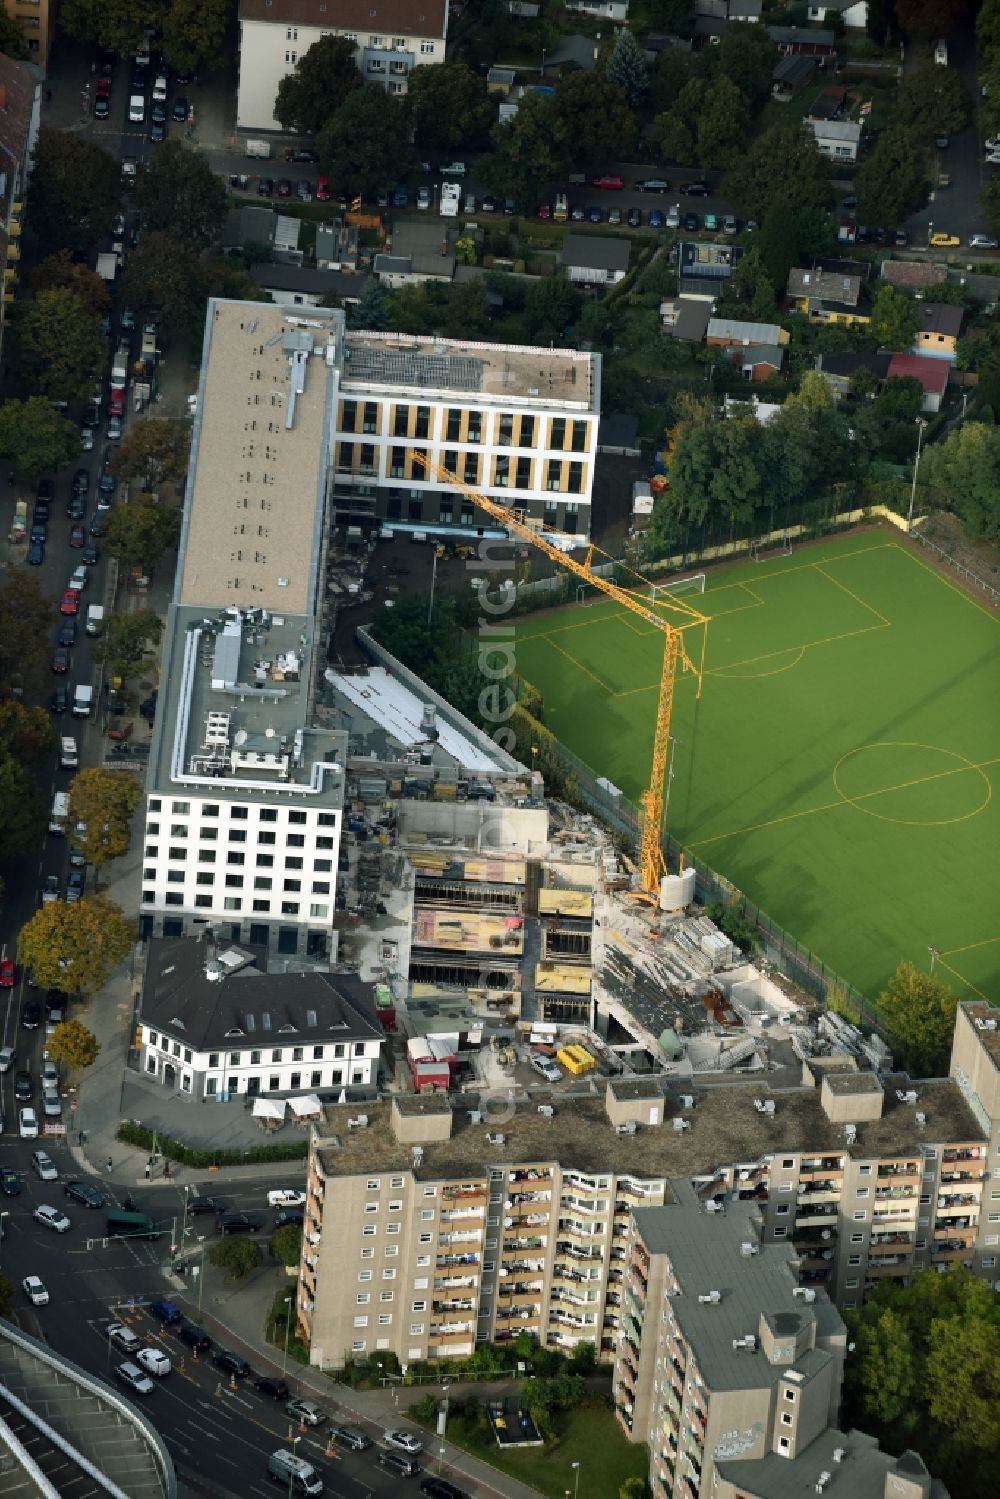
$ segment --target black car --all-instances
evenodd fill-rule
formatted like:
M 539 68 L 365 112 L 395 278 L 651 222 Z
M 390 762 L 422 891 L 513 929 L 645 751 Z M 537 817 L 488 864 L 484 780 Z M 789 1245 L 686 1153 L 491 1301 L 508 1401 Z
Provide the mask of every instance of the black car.
M 173 103 L 171 111 L 171 116 L 174 121 L 183 123 L 187 120 L 188 112 L 188 102 L 185 96 L 178 96 Z
M 33 1081 L 30 1073 L 26 1070 L 19 1070 L 15 1073 L 14 1082 L 14 1091 L 15 1099 L 19 1102 L 29 1102 L 33 1095 Z
M 72 484 L 72 494 L 85 495 L 89 494 L 90 480 L 90 473 L 84 468 L 80 468 L 74 472 Z
M 281 1227 L 291 1225 L 302 1226 L 304 1223 L 304 1211 L 301 1208 L 297 1209 L 288 1209 L 280 1211 L 276 1216 L 274 1222 L 274 1228 L 277 1229 Z
M 257 195 L 264 197 L 269 197 L 273 194 L 274 188 L 273 178 L 265 177 L 259 177 L 257 187 Z
M 481 208 L 483 212 L 492 213 L 496 212 L 496 199 L 491 195 L 486 195 L 481 202 Z
M 285 1380 L 271 1376 L 261 1376 L 254 1380 L 254 1388 L 264 1395 L 276 1401 L 285 1401 L 289 1398 L 290 1392 Z
M 192 1324 L 186 1324 L 178 1330 L 177 1335 L 181 1341 L 196 1350 L 203 1351 L 211 1347 L 211 1341 L 204 1329 Z
M 309 163 L 314 164 L 319 162 L 319 154 L 314 150 L 306 148 L 291 148 L 285 151 L 285 160 L 289 162 L 298 163 Z
M 85 565 L 92 566 L 97 564 L 100 556 L 98 547 L 92 542 L 88 542 L 83 548 L 81 554 L 82 561 Z
M 642 210 L 636 207 L 628 208 L 627 217 L 627 222 L 629 226 L 634 228 L 641 227 L 642 221 Z
M 72 869 L 67 878 L 65 899 L 68 904 L 76 903 L 83 897 L 85 884 L 85 873 L 79 869 Z M 59 1006 L 64 1014 L 65 1007 Z
M 108 98 L 103 96 L 99 96 L 95 99 L 93 108 L 94 118 L 98 120 L 107 120 L 110 116 L 110 103 Z
M 58 644 L 63 647 L 71 647 L 76 644 L 78 627 L 75 619 L 68 618 L 61 621 L 57 637 Z
M 0 1167 L 0 1193 L 9 1197 L 20 1195 L 21 1191 L 21 1184 L 15 1172 L 9 1166 Z
M 152 122 L 160 124 L 165 124 L 167 119 L 167 113 L 165 104 L 156 100 L 151 107 L 150 116 Z
M 50 518 L 51 510 L 51 501 L 47 498 L 37 498 L 33 510 L 33 522 L 43 522 L 47 523 Z
M 101 1191 L 89 1183 L 72 1180 L 64 1184 L 64 1192 L 66 1196 L 90 1209 L 98 1209 L 104 1207 L 104 1197 Z
M 50 479 L 40 479 L 37 485 L 36 492 L 36 502 L 41 501 L 51 502 L 54 497 L 54 481 Z
M 213 1360 L 214 1364 L 224 1371 L 238 1378 L 242 1378 L 250 1375 L 252 1371 L 246 1360 L 232 1352 L 221 1350 L 214 1355 Z
M 383 1450 L 378 1453 L 379 1463 L 385 1468 L 395 1473 L 399 1476 L 413 1476 L 420 1471 L 419 1466 L 415 1459 L 403 1453 Z
M 467 1499 L 466 1494 L 453 1484 L 442 1478 L 435 1476 L 431 1476 L 424 1479 L 419 1486 L 419 1492 L 429 1499 Z
M 233 1233 L 251 1233 L 259 1231 L 262 1226 L 261 1220 L 250 1216 L 244 1213 L 228 1213 L 217 1218 L 215 1225 L 215 1230 L 224 1236 Z
M 31 1030 L 39 1027 L 41 1020 L 41 1008 L 38 1003 L 30 1001 L 23 1004 L 21 1015 L 21 1023 L 23 1028 Z
M 154 120 L 151 124 L 150 129 L 149 138 L 152 143 L 159 143 L 166 139 L 167 130 L 165 122 Z
M 710 195 L 711 189 L 708 184 L 700 181 L 696 181 L 681 187 L 681 192 L 688 196 L 697 196 L 706 197 Z
M 50 1013 L 54 1010 L 66 1011 L 68 1006 L 68 1002 L 66 994 L 57 988 L 53 987 L 47 990 L 45 1002 L 46 1011 Z
M 116 489 L 117 481 L 113 475 L 106 471 L 102 471 L 98 485 L 99 491 L 102 496 L 111 496 L 113 497 Z
M 104 532 L 103 517 L 101 513 L 97 513 L 93 519 L 90 526 L 90 535 L 94 538 L 99 538 L 103 536 Z
M 60 715 L 65 714 L 68 708 L 68 692 L 65 686 L 57 686 L 53 691 L 50 698 L 50 708 L 53 714 Z
M 193 1197 L 188 1201 L 187 1208 L 188 1215 L 196 1215 L 210 1213 L 220 1214 L 226 1211 L 225 1204 L 217 1199 L 209 1196 Z
M 86 514 L 86 496 L 74 494 L 70 498 L 67 504 L 67 515 L 70 520 L 78 521 L 83 520 Z

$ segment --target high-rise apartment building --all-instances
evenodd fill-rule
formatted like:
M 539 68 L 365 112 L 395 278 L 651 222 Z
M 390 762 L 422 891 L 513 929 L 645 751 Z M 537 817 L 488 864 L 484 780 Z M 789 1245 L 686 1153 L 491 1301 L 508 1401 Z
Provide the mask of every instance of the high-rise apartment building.
M 634 1211 L 625 1273 L 623 1322 L 614 1368 L 613 1394 L 619 1420 L 629 1439 L 649 1444 L 649 1483 L 655 1499 L 763 1499 L 819 1493 L 944 1499 L 945 1491 L 913 1451 L 898 1458 L 880 1452 L 876 1441 L 856 1431 L 846 1434 L 836 1428 L 847 1340 L 845 1324 L 824 1291 L 799 1286 L 795 1254 L 789 1246 L 761 1242 L 759 1213 L 752 1203 L 732 1203 L 711 1214 L 688 1183 L 672 1183 L 672 1204 Z
M 56 0 L 3 0 L 4 8 L 8 16 L 17 23 L 22 32 L 25 44 L 31 54 L 31 61 L 43 67 L 47 66 L 52 39 L 56 9 Z

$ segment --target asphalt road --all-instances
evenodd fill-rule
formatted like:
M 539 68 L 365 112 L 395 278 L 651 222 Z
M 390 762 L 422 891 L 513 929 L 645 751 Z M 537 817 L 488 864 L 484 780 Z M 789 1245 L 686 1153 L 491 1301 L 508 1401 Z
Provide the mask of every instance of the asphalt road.
M 224 1494 L 273 1496 L 274 1488 L 266 1473 L 266 1456 L 298 1437 L 297 1452 L 324 1469 L 327 1495 L 335 1499 L 361 1499 L 398 1493 L 398 1480 L 379 1466 L 377 1445 L 362 1453 L 345 1452 L 335 1458 L 326 1458 L 323 1428 L 300 1434 L 281 1404 L 257 1393 L 246 1380 L 232 1390 L 229 1380 L 214 1368 L 208 1351 L 196 1357 L 146 1310 L 151 1300 L 170 1295 L 161 1271 L 170 1258 L 171 1232 L 179 1237 L 183 1221 L 183 1191 L 162 1184 L 134 1192 L 138 1209 L 148 1212 L 165 1231 L 162 1240 L 103 1240 L 105 1212 L 87 1209 L 64 1197 L 62 1183 L 40 1183 L 29 1163 L 33 1142 L 21 1142 L 6 1135 L 0 1145 L 0 1163 L 14 1168 L 23 1186 L 20 1196 L 2 1199 L 0 1266 L 15 1285 L 16 1322 L 92 1373 L 116 1385 L 114 1367 L 125 1358 L 107 1340 L 108 1324 L 124 1320 L 145 1343 L 163 1348 L 174 1365 L 170 1374 L 156 1381 L 153 1395 L 132 1397 L 152 1419 L 179 1466 L 193 1470 Z M 232 1207 L 261 1212 L 268 1186 L 288 1185 L 288 1173 L 271 1181 L 227 1189 L 225 1181 L 213 1180 L 211 1191 Z M 73 1226 L 60 1235 L 34 1222 L 31 1215 L 40 1202 L 65 1210 Z M 214 1242 L 213 1219 L 208 1215 L 188 1220 L 185 1251 L 196 1258 L 199 1235 Z M 27 1273 L 39 1275 L 51 1296 L 47 1307 L 31 1307 L 19 1284 Z M 65 1147 L 48 1141 L 45 1145 L 65 1180 L 71 1164 Z M 121 1205 L 118 1191 L 107 1190 L 108 1204 Z M 286 1380 L 295 1391 L 293 1364 Z

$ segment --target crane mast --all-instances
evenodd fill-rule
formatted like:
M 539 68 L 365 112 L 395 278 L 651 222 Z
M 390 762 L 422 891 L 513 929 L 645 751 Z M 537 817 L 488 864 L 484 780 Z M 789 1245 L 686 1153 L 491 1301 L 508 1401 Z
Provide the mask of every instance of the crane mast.
M 685 619 L 681 625 L 669 622 L 636 593 L 593 571 L 594 545 L 588 545 L 584 562 L 578 561 L 548 537 L 557 536 L 576 548 L 580 546 L 579 538 L 547 528 L 548 535 L 541 534 L 510 508 L 471 488 L 416 448 L 411 457 L 427 473 L 456 488 L 515 537 L 545 554 L 549 559 L 662 632 L 664 639 L 649 785 L 642 794 L 643 820 L 639 853 L 640 878 L 643 892 L 655 901 L 659 895 L 659 882 L 666 869 L 662 848 L 662 836 L 665 799 L 664 784 L 668 769 L 672 709 L 678 663 L 697 677 L 697 697 L 701 692 L 704 669 L 706 632 L 703 627 L 701 649 L 697 665 L 684 647 L 684 632 L 690 628 L 707 626 L 708 617 L 676 597 L 669 605 Z

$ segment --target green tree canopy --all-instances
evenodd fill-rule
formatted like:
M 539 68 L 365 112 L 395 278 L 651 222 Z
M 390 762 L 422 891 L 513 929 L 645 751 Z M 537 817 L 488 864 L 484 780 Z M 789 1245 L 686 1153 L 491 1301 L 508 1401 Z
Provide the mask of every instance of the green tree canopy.
M 704 169 L 730 165 L 745 140 L 749 129 L 749 110 L 744 96 L 738 87 L 723 75 L 716 79 L 692 78 L 685 85 L 668 114 L 656 121 L 664 154 L 675 160 Z
M 955 69 L 930 62 L 906 75 L 897 97 L 895 124 L 912 133 L 915 138 L 923 142 L 931 142 L 938 133 L 957 134 L 966 128 L 972 116 L 971 102 L 960 73 Z
M 35 777 L 29 768 L 21 764 L 9 750 L 3 747 L 0 751 L 0 864 L 39 845 L 43 832 L 46 807 Z
M 14 681 L 19 678 L 24 689 L 31 694 L 40 694 L 43 683 L 48 680 L 48 642 L 55 613 L 53 599 L 44 592 L 35 572 L 7 562 L 3 570 L 3 583 L 0 587 L 0 683 L 6 693 Z M 2 428 L 2 409 L 0 409 L 0 428 Z
M 124 55 L 136 50 L 145 31 L 161 25 L 166 7 L 163 0 L 62 0 L 59 10 L 59 27 L 76 40 L 94 42 Z
M 44 397 L 34 395 L 26 400 L 7 400 L 0 408 L 0 452 L 10 460 L 16 472 L 31 481 L 64 468 L 79 451 L 79 434 L 76 426 Z
M 648 89 L 648 67 L 645 53 L 629 28 L 620 29 L 604 70 L 607 80 L 621 90 L 629 106 L 635 108 L 640 104 Z
M 801 208 L 828 206 L 832 200 L 832 192 L 826 163 L 811 137 L 796 126 L 773 126 L 757 136 L 730 173 L 728 190 L 749 214 L 759 219 L 764 217 L 770 205 L 779 200 L 796 204 Z
M 231 0 L 170 0 L 170 7 L 163 24 L 163 49 L 165 60 L 174 70 L 192 73 L 204 64 L 213 64 L 224 59 L 224 45 L 232 8 Z
M 869 223 L 892 225 L 901 223 L 925 204 L 930 187 L 926 153 L 915 134 L 902 128 L 892 128 L 884 132 L 863 162 L 855 176 L 859 214 Z
M 887 379 L 875 403 L 874 410 L 881 419 L 914 423 L 922 410 L 924 393 L 921 383 L 914 377 L 896 377 Z
M 907 351 L 912 345 L 916 337 L 920 321 L 918 304 L 911 294 L 884 283 L 879 289 L 873 307 L 871 323 L 872 330 L 881 345 L 896 351 Z
M 931 44 L 939 38 L 946 38 L 954 34 L 969 13 L 969 0 L 895 0 L 895 12 L 897 23 L 908 40 L 916 43 Z
M 57 735 L 50 717 L 42 706 L 28 706 L 15 698 L 0 698 L 0 748 L 9 753 L 27 769 L 38 767 L 56 747 Z
M 947 985 L 931 974 L 920 972 L 910 960 L 902 960 L 878 998 L 878 1008 L 884 1016 L 912 1074 L 918 1077 L 945 1075 L 947 1068 L 955 1022 L 956 998 Z
M 103 987 L 111 973 L 127 956 L 134 936 L 133 927 L 117 905 L 103 897 L 91 896 L 73 904 L 61 900 L 42 905 L 21 929 L 17 941 L 18 960 L 30 971 L 40 986 L 58 988 L 70 994 L 92 993 Z
M 269 1250 L 272 1257 L 280 1264 L 287 1267 L 298 1266 L 301 1252 L 302 1229 L 299 1225 L 288 1223 L 277 1229 L 271 1236 L 269 1243 Z
M 138 483 L 144 492 L 155 492 L 165 485 L 180 486 L 185 479 L 190 451 L 190 427 L 187 421 L 174 419 L 148 418 L 133 424 L 128 434 L 123 438 L 111 460 L 111 471 L 117 478 Z
M 492 133 L 493 153 L 483 168 L 484 179 L 489 181 L 498 192 L 513 199 L 520 212 L 532 211 L 554 182 L 558 181 L 571 159 L 572 147 L 555 112 L 553 101 L 542 94 L 531 92 L 523 98 L 513 119 L 496 125 Z
M 407 83 L 407 99 L 418 145 L 428 151 L 453 152 L 486 144 L 495 112 L 494 102 L 487 92 L 484 78 L 463 62 L 447 62 L 443 64 L 418 66 L 410 72 Z
M 0 9 L 0 52 L 14 60 L 23 61 L 30 60 L 31 54 L 27 46 L 23 31 L 17 19 L 5 10 Z
M 213 1245 L 209 1251 L 209 1258 L 212 1264 L 226 1271 L 229 1279 L 235 1281 L 244 1278 L 263 1263 L 263 1252 L 260 1246 L 251 1239 L 240 1236 L 225 1235 L 221 1240 Z
M 92 1066 L 100 1051 L 100 1043 L 92 1032 L 76 1017 L 65 1020 L 56 1026 L 46 1043 L 47 1054 L 52 1060 L 69 1068 L 84 1069 Z
M 69 785 L 69 817 L 71 842 L 97 871 L 110 859 L 122 856 L 129 848 L 132 816 L 141 797 L 140 787 L 133 777 L 98 768 L 78 770 Z
M 774 45 L 765 28 L 756 24 L 730 23 L 726 28 L 719 47 L 711 50 L 711 60 L 717 64 L 717 70 L 739 88 L 751 107 L 756 110 L 770 98 L 774 63 Z
M 175 331 L 197 338 L 202 328 L 209 281 L 205 263 L 179 236 L 166 231 L 150 231 L 143 234 L 137 248 L 131 255 L 121 282 L 122 299 L 140 319 L 153 318 Z
M 92 249 L 103 238 L 109 235 L 119 209 L 121 193 L 120 166 L 108 153 L 83 136 L 42 126 L 39 130 L 33 153 L 33 167 L 27 194 L 27 214 L 33 233 L 46 248 Z
M 140 494 L 127 505 L 113 506 L 107 525 L 106 542 L 109 551 L 116 556 L 124 568 L 139 567 L 148 572 L 153 569 L 165 551 L 175 548 L 179 540 L 181 524 L 181 512 L 178 506 L 156 502 Z
M 565 74 L 556 85 L 554 112 L 565 138 L 570 142 L 574 162 L 582 164 L 601 159 L 630 159 L 638 138 L 638 121 L 630 108 L 623 88 L 600 72 L 580 69 Z
M 167 140 L 139 169 L 136 186 L 136 199 L 146 231 L 164 231 L 190 245 L 201 247 L 209 245 L 219 237 L 227 209 L 226 189 L 222 181 L 201 153 L 191 149 L 175 138 Z
M 363 86 L 363 79 L 357 65 L 355 43 L 343 36 L 328 35 L 315 42 L 298 60 L 293 71 L 283 77 L 279 83 L 274 107 L 276 116 L 284 128 L 313 136 L 319 135 L 349 96 Z
M 17 336 L 19 368 L 26 382 L 36 393 L 53 401 L 76 402 L 83 400 L 93 388 L 106 359 L 106 347 L 98 313 L 81 301 L 75 290 L 64 285 L 40 292 L 32 301 L 23 304 L 17 323 Z
M 137 667 L 145 657 L 154 653 L 162 632 L 163 624 L 162 617 L 153 610 L 147 609 L 126 613 L 117 611 L 111 615 L 103 636 L 94 643 L 94 654 L 106 661 L 114 674 L 126 679 L 134 674 Z
M 525 300 L 525 315 L 532 340 L 541 343 L 562 340 L 579 315 L 581 300 L 580 294 L 562 273 L 554 276 L 540 278 L 529 287 Z
M 950 433 L 944 442 L 925 446 L 920 466 L 918 494 L 929 497 L 940 508 L 953 511 L 961 520 L 970 535 L 994 543 L 1000 542 L 1000 430 L 983 422 L 967 421 Z
M 62 250 L 46 258 L 25 275 L 25 287 L 36 295 L 55 289 L 67 289 L 73 292 L 83 306 L 100 316 L 106 313 L 110 306 L 110 298 L 106 282 L 87 266 L 74 262 L 70 250 Z
M 982 189 L 979 196 L 979 207 L 985 221 L 995 235 L 1000 235 L 1000 178 L 994 177 Z
M 335 189 L 371 199 L 400 180 L 406 180 L 413 160 L 409 111 L 403 101 L 386 93 L 379 84 L 369 83 L 348 94 L 320 133 L 318 145 L 322 165 Z

